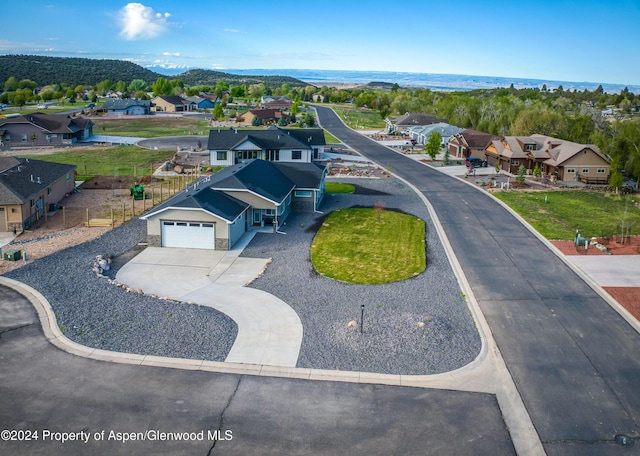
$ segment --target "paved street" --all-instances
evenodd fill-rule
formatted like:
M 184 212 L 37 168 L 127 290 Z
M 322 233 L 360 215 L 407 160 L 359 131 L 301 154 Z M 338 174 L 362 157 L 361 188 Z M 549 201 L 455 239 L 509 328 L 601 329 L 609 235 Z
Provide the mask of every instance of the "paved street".
M 417 166 L 415 162 L 346 128 L 329 108 L 317 107 L 320 124 L 353 148 L 416 186 L 430 201 L 448 236 L 457 257 L 476 297 L 547 453 L 552 454 L 630 454 L 628 449 L 615 444 L 615 435 L 624 434 L 636 439 L 640 438 L 640 335 L 590 287 L 506 210 L 486 194 L 426 166 Z M 640 451 L 639 444 L 631 450 Z
M 402 455 L 455 455 L 516 454 L 494 396 L 488 394 L 405 387 L 235 375 L 96 361 L 63 352 L 45 340 L 33 306 L 15 291 L 0 286 L 0 430 L 38 431 L 37 441 L 6 440 L 6 432 L 0 442 L 0 454 L 7 455 L 216 455 Z M 168 433 L 191 433 L 186 442 L 168 439 Z M 61 442 L 62 435 L 66 433 L 88 440 Z M 16 440 L 26 435 L 15 433 Z

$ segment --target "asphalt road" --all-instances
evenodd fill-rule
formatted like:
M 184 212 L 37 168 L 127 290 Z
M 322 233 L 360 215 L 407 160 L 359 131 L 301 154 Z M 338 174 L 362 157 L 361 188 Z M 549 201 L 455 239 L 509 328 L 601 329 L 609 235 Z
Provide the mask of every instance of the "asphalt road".
M 454 178 L 411 160 L 347 128 L 329 108 L 317 106 L 318 120 L 323 127 L 361 153 L 416 186 L 433 205 L 482 310 L 548 455 L 629 454 L 640 453 L 640 335 L 577 275 L 513 216 L 489 196 Z M 636 444 L 633 448 L 616 445 L 616 435 L 629 435 Z
M 7 455 L 279 455 L 457 455 L 516 454 L 494 395 L 487 394 L 403 387 L 246 376 L 104 362 L 79 357 L 59 350 L 45 340 L 34 309 L 27 299 L 7 288 L 0 286 L 0 454 Z M 170 433 L 186 436 L 187 440 L 174 440 Z M 83 440 L 61 442 L 72 437 Z

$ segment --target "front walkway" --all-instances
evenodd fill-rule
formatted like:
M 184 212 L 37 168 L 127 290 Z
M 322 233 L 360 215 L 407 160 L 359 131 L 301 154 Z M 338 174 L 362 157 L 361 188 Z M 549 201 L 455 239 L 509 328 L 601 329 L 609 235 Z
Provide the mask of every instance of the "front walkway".
M 270 260 L 238 257 L 240 249 L 225 251 L 148 247 L 118 271 L 116 280 L 133 288 L 142 290 L 146 293 L 211 307 L 225 314 L 236 322 L 238 329 L 237 337 L 225 361 L 229 362 L 288 367 L 296 367 L 302 340 L 303 329 L 298 315 L 284 302 L 268 293 L 244 286 L 262 273 Z M 243 240 L 239 244 L 245 244 L 251 239 Z

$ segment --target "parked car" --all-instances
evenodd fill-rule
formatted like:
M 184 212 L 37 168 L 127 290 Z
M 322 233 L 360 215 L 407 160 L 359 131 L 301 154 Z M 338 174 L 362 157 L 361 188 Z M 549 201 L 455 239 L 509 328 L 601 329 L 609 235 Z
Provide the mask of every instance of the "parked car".
M 474 157 L 466 158 L 465 165 L 468 167 L 478 168 L 479 167 L 487 167 L 488 165 L 487 161 L 479 158 Z
M 95 107 L 95 103 L 87 103 L 86 106 L 86 108 L 91 108 Z

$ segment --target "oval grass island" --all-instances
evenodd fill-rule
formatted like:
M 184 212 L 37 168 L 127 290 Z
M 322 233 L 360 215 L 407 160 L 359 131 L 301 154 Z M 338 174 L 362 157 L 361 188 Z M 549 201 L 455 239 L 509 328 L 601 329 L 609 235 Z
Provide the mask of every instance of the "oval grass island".
M 312 241 L 310 252 L 311 261 L 317 272 L 332 279 L 358 284 L 377 284 L 397 281 L 413 277 L 426 269 L 425 222 L 417 217 L 403 213 L 379 208 L 350 208 L 337 210 L 328 215 Z

